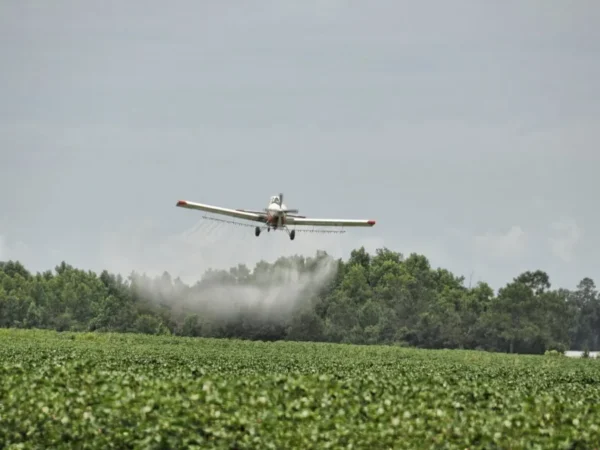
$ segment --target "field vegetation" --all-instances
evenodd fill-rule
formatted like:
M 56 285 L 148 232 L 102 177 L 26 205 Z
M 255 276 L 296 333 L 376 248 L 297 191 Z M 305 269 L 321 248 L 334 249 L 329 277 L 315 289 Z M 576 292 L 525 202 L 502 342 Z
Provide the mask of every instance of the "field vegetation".
M 82 333 L 14 329 L 0 331 L 0 448 L 161 449 L 183 448 L 264 449 L 316 448 L 463 448 L 538 448 L 591 449 L 600 447 L 600 362 L 593 359 L 573 359 L 562 356 L 515 355 L 467 350 L 422 350 L 391 346 L 364 346 L 326 343 L 270 342 L 107 333 Z

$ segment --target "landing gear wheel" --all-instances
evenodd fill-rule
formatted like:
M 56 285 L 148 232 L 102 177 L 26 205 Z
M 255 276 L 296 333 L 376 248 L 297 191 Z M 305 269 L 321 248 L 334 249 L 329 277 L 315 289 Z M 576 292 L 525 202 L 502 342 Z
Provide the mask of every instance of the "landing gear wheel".
M 295 230 L 291 230 L 290 232 L 290 236 L 289 234 L 291 240 L 294 240 L 295 236 Z
M 261 231 L 260 229 L 261 228 L 257 226 L 255 229 L 255 236 L 257 237 L 259 236 Z

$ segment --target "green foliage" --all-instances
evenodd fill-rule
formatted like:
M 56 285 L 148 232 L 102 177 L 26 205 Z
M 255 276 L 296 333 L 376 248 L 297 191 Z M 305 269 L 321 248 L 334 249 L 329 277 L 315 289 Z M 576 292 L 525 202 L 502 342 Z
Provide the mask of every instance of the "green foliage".
M 265 342 L 110 333 L 81 333 L 29 330 L 0 330 L 0 448 L 162 449 L 171 448 L 273 449 L 306 448 L 596 448 L 600 438 L 600 370 L 592 360 L 465 351 L 420 350 L 389 346 L 360 346 L 322 343 Z
M 153 278 L 133 272 L 127 279 L 104 270 L 99 274 L 77 269 L 63 262 L 52 271 L 32 274 L 18 261 L 0 262 L 0 327 L 53 329 L 59 331 L 130 332 L 158 335 L 234 338 L 269 341 L 284 340 L 369 344 L 396 344 L 425 348 L 482 349 L 499 352 L 541 354 L 549 350 L 583 349 L 600 350 L 600 298 L 592 278 L 584 277 L 575 290 L 552 289 L 549 275 L 541 270 L 525 271 L 495 292 L 487 283 L 464 286 L 464 279 L 442 268 L 433 268 L 425 256 L 416 254 L 404 255 L 386 248 L 378 249 L 373 256 L 362 247 L 353 251 L 347 261 L 333 259 L 323 251 L 310 258 L 296 256 L 279 259 L 272 263 L 261 261 L 251 270 L 241 263 L 229 270 L 207 270 L 192 287 L 166 272 Z M 324 261 L 336 269 L 331 276 L 325 276 Z

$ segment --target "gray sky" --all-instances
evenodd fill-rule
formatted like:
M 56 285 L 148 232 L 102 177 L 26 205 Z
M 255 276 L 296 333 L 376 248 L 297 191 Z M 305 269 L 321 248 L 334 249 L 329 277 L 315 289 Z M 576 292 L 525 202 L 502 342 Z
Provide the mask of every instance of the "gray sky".
M 354 1 L 170 2 L 127 0 L 98 2 L 3 0 L 0 5 L 0 259 L 19 259 L 33 270 L 51 269 L 62 260 L 82 268 L 95 270 L 163 272 L 192 281 L 210 267 L 218 268 L 296 253 L 311 255 L 320 247 L 342 258 L 361 245 L 425 254 L 433 264 L 499 287 L 524 270 L 547 269 L 554 286 L 574 287 L 583 276 L 600 278 L 596 256 L 600 241 L 597 231 L 600 157 L 596 150 L 600 135 L 600 5 L 596 0 L 558 1 Z M 223 226 L 213 230 L 199 220 L 202 213 L 175 208 L 176 200 L 183 199 L 238 208 L 264 208 L 270 196 L 283 190 L 287 204 L 310 216 L 376 219 L 373 229 L 354 229 L 343 235 L 298 234 L 294 242 L 282 233 L 254 236 L 252 228 Z

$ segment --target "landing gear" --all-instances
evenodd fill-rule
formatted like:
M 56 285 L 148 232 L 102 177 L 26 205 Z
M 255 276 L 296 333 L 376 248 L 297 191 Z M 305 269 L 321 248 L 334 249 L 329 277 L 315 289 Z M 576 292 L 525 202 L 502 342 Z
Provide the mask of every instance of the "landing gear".
M 290 230 L 286 227 L 283 227 L 288 234 L 291 240 L 294 240 L 295 238 L 295 230 Z M 257 237 L 259 236 L 261 232 L 261 229 L 258 225 L 255 229 L 255 236 Z M 267 227 L 267 232 L 270 232 L 271 227 Z M 275 230 L 277 230 L 276 226 L 272 228 Z

